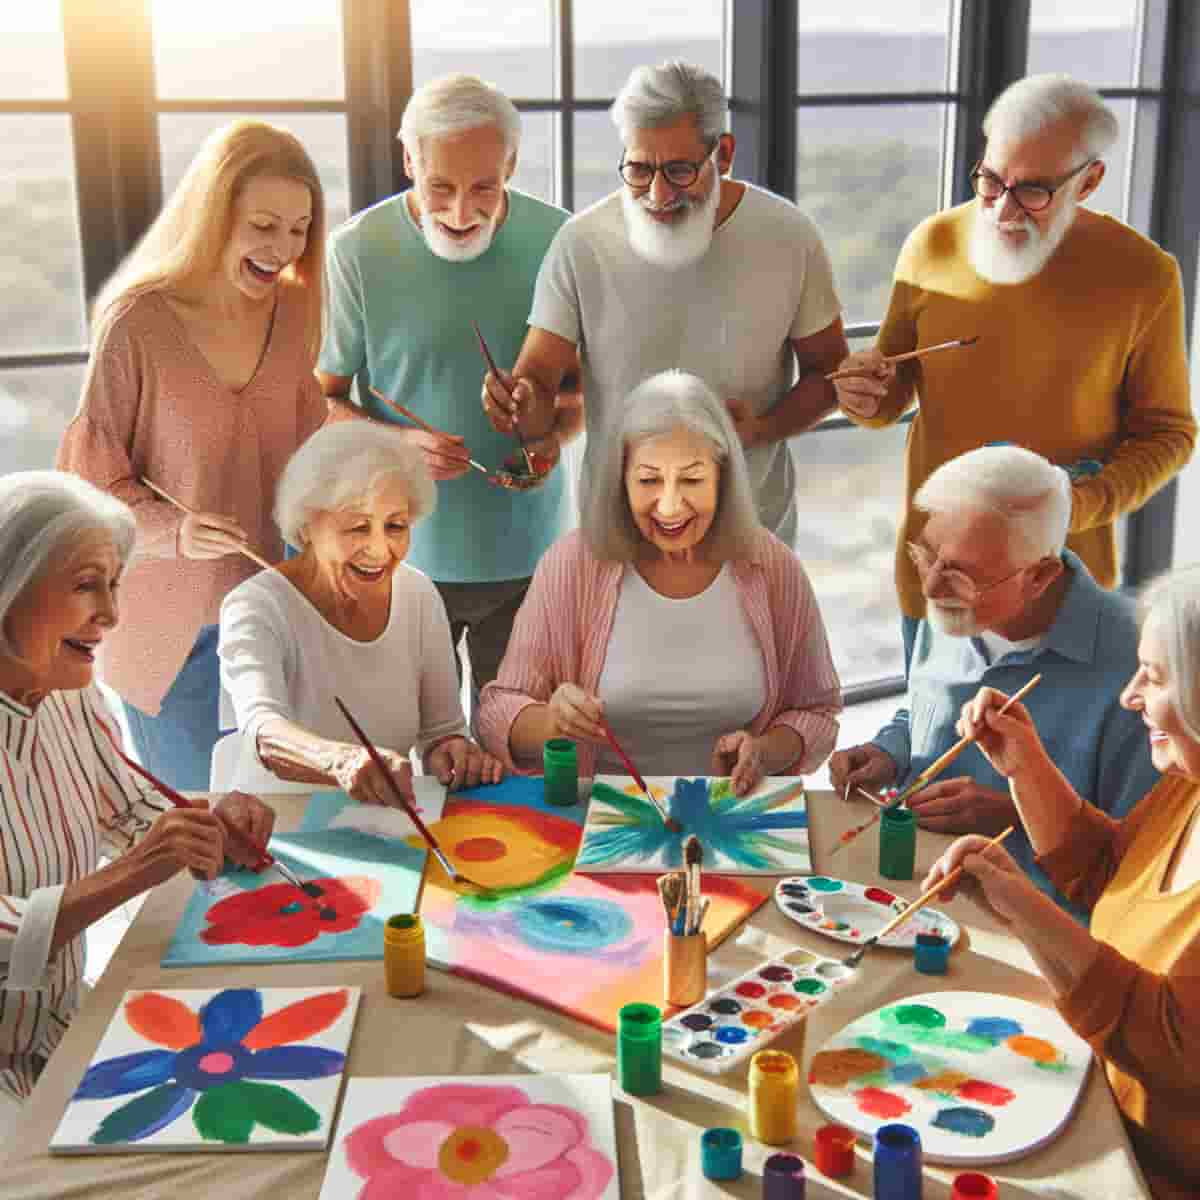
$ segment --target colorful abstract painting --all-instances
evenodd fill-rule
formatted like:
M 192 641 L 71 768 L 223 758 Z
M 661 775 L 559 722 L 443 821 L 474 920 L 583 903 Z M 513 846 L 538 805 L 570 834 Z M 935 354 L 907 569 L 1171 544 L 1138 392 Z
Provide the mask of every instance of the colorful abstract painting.
M 185 1150 L 324 1149 L 328 1143 L 360 993 L 358 988 L 288 989 L 231 988 L 220 990 L 132 991 L 125 994 L 50 1143 L 50 1152 L 68 1154 Z
M 1053 1140 L 1067 1124 L 1080 1097 L 1092 1059 L 1091 1048 L 1053 1011 L 1017 998 L 974 992 L 941 992 L 912 996 L 859 1018 L 830 1039 L 811 1061 L 809 1081 L 813 1101 L 828 1116 L 869 1136 L 884 1123 L 898 1120 L 919 1130 L 926 1160 L 965 1165 L 1006 1161 L 1023 1156 Z
M 593 878 L 571 873 L 582 832 L 583 806 L 562 809 L 545 803 L 541 779 L 510 778 L 497 785 L 448 796 L 442 819 L 430 828 L 454 866 L 489 890 L 481 892 L 452 883 L 431 857 L 421 904 L 429 963 L 568 1014 L 607 1031 L 614 1031 L 619 1007 L 634 1000 L 662 1002 L 662 932 L 666 921 L 653 877 L 640 875 Z M 718 944 L 766 900 L 764 894 L 737 880 L 714 878 L 704 882 L 711 904 L 704 926 L 710 946 Z
M 634 781 L 628 777 L 598 776 L 594 784 L 577 869 L 591 874 L 642 872 L 658 875 L 683 864 L 683 842 L 694 833 L 704 848 L 703 874 L 741 874 L 788 875 L 811 871 L 807 809 L 803 781 L 795 777 L 769 777 L 745 797 L 735 797 L 728 778 L 648 777 L 645 783 L 681 829 L 669 830 L 657 808 L 649 804 Z
M 270 867 L 260 873 L 230 867 L 212 884 L 197 884 L 162 961 L 164 966 L 383 958 L 383 924 L 394 913 L 414 911 L 418 902 L 425 859 L 425 849 L 351 829 L 337 828 L 317 832 L 275 835 L 269 849 L 302 880 L 320 890 L 319 895 L 297 889 Z
M 411 1197 L 423 1200 L 618 1200 L 620 1194 L 614 1124 L 609 1075 L 538 1075 L 431 1078 L 357 1078 L 349 1080 L 319 1200 L 381 1200 L 385 1197 Z

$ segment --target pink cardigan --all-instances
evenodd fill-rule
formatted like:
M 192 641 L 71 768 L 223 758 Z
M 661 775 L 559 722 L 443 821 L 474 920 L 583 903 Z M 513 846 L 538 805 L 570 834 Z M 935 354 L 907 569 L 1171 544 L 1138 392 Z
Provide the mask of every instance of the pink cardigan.
M 512 760 L 509 744 L 510 729 L 521 711 L 530 704 L 547 702 L 558 685 L 569 681 L 594 694 L 603 670 L 625 564 L 596 559 L 578 530 L 559 539 L 541 559 L 515 623 L 498 677 L 483 689 L 477 723 L 483 744 L 512 770 L 524 773 L 540 773 L 540 762 L 523 768 Z M 835 748 L 841 702 L 840 685 L 833 665 L 826 633 L 808 577 L 796 556 L 778 539 L 764 531 L 754 559 L 740 559 L 731 564 L 738 594 L 763 655 L 767 700 L 749 728 L 757 736 L 773 725 L 786 725 L 804 738 L 804 753 L 788 770 L 795 774 L 814 771 Z M 581 741 L 577 747 L 580 776 L 594 774 L 596 748 Z
M 283 543 L 272 519 L 276 484 L 289 457 L 325 420 L 327 409 L 305 347 L 305 305 L 299 284 L 281 283 L 270 340 L 253 379 L 237 394 L 220 382 L 160 294 L 142 295 L 114 318 L 92 353 L 79 410 L 62 438 L 56 466 L 82 476 L 131 506 L 137 523 L 137 545 L 120 584 L 120 624 L 105 638 L 101 676 L 122 698 L 154 716 L 204 624 L 217 623 L 223 596 L 259 569 L 240 554 L 207 561 L 183 559 L 176 550 L 182 514 L 137 481 L 144 474 L 185 505 L 234 517 L 246 532 L 251 546 L 269 561 L 283 559 Z

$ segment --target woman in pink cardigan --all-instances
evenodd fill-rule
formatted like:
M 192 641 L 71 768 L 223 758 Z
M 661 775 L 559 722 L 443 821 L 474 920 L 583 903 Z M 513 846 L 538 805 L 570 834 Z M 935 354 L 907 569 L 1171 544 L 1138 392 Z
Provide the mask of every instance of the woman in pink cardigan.
M 142 242 L 105 286 L 96 302 L 93 350 L 79 411 L 64 435 L 57 466 L 83 476 L 129 505 L 137 522 L 137 545 L 121 588 L 122 623 L 106 641 L 101 674 L 122 700 L 134 744 L 143 763 L 175 788 L 207 790 L 212 748 L 218 736 L 217 620 L 222 599 L 257 569 L 239 550 L 246 545 L 273 562 L 285 551 L 271 518 L 276 483 L 291 454 L 325 419 L 326 405 L 312 372 L 321 336 L 323 306 L 324 200 L 319 178 L 307 153 L 291 133 L 259 120 L 237 120 L 212 133 Z M 144 485 L 144 476 L 194 511 L 185 515 Z
M 765 775 L 812 772 L 834 748 L 841 697 L 824 627 L 808 578 L 792 551 L 761 526 L 756 515 L 741 446 L 725 408 L 699 378 L 675 370 L 649 378 L 632 393 L 610 432 L 599 474 L 584 482 L 581 529 L 560 539 L 540 562 L 517 620 L 497 679 L 483 690 L 477 725 L 485 747 L 516 771 L 539 772 L 544 742 L 562 736 L 577 741 L 580 774 L 625 773 L 603 734 L 605 720 L 644 775 L 730 775 L 737 795 L 751 791 Z

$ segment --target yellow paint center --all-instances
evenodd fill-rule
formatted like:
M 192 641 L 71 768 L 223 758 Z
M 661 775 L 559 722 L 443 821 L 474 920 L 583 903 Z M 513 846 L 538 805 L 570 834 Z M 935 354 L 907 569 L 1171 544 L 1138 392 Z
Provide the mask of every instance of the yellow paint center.
M 465 1186 L 476 1186 L 489 1180 L 510 1156 L 507 1144 L 494 1130 L 482 1127 L 463 1126 L 457 1129 L 442 1145 L 439 1152 L 439 1169 L 446 1178 Z

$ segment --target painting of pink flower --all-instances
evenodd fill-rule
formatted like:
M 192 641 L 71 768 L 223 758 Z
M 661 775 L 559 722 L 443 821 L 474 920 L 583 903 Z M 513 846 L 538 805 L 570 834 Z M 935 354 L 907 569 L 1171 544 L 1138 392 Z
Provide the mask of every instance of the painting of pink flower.
M 364 1181 L 358 1200 L 382 1200 L 401 1196 L 409 1200 L 600 1200 L 615 1175 L 615 1157 L 593 1146 L 587 1116 L 569 1105 L 536 1102 L 525 1088 L 506 1083 L 493 1085 L 482 1082 L 434 1084 L 413 1092 L 399 1110 L 358 1123 L 342 1141 L 347 1167 Z

